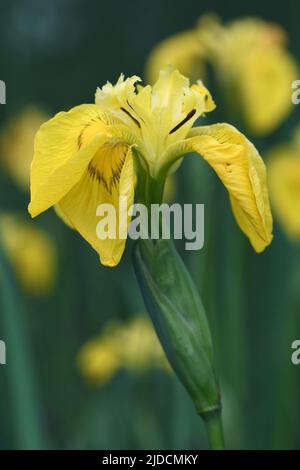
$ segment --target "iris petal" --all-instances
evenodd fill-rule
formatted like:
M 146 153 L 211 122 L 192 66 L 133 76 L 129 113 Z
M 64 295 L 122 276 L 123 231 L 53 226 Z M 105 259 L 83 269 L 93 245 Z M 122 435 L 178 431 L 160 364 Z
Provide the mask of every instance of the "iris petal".
M 241 229 L 246 235 L 257 252 L 263 251 L 272 241 L 272 217 L 270 209 L 267 187 L 265 166 L 255 147 L 234 127 L 227 124 L 217 124 L 209 126 L 205 126 L 193 129 L 189 134 L 191 138 L 186 141 L 186 151 L 196 151 L 211 165 L 228 191 L 233 212 L 237 222 Z
M 134 201 L 134 175 L 133 160 L 131 148 L 124 144 L 118 143 L 110 143 L 101 147 L 82 176 L 80 180 L 58 204 L 59 209 L 75 229 L 87 240 L 100 256 L 101 263 L 107 266 L 114 266 L 118 264 L 125 248 L 129 219 L 128 210 Z M 110 204 L 116 216 L 112 223 L 117 222 L 114 228 L 115 238 L 100 239 L 97 235 L 97 225 L 99 221 L 97 214 L 97 207 L 102 204 Z M 120 207 L 120 197 L 123 197 L 124 204 Z
M 67 112 L 61 112 L 52 119 L 42 125 L 36 136 L 35 141 L 34 155 L 31 167 L 31 201 L 29 207 L 29 212 L 33 217 L 44 211 L 56 203 L 77 183 L 88 164 L 99 148 L 110 136 L 100 114 L 99 109 L 96 105 L 80 105 Z

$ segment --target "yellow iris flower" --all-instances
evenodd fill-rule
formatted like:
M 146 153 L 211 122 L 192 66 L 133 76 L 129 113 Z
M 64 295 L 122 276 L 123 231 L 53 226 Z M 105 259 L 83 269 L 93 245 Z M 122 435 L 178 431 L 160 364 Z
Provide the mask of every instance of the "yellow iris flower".
M 106 203 L 113 204 L 119 217 L 123 210 L 129 222 L 128 209 L 133 203 L 136 183 L 142 202 L 161 202 L 165 178 L 178 166 L 183 156 L 193 151 L 202 156 L 215 171 L 229 192 L 233 212 L 241 229 L 248 237 L 257 253 L 261 251 L 272 241 L 272 220 L 267 191 L 265 166 L 255 147 L 236 129 L 228 124 L 218 124 L 191 128 L 196 120 L 216 107 L 208 91 L 200 81 L 191 86 L 188 79 L 169 66 L 160 72 L 158 80 L 153 86 L 134 87 L 140 79 L 134 76 L 125 80 L 122 74 L 115 86 L 109 83 L 96 91 L 96 104 L 84 104 L 76 107 L 67 112 L 62 112 L 41 126 L 36 136 L 34 155 L 31 168 L 31 200 L 28 211 L 34 217 L 54 205 L 62 218 L 85 238 L 99 254 L 101 262 L 108 266 L 115 266 L 120 261 L 126 242 L 126 233 L 116 239 L 98 239 L 96 232 L 97 217 L 96 211 L 99 204 Z M 128 207 L 119 207 L 120 196 L 125 196 Z
M 292 109 L 291 96 L 291 84 L 298 76 L 298 68 L 295 61 L 286 48 L 286 35 L 280 26 L 255 18 L 246 18 L 233 21 L 224 26 L 215 15 L 204 15 L 199 21 L 196 28 L 167 39 L 157 46 L 150 55 L 147 67 L 147 74 L 151 84 L 160 69 L 168 63 L 183 70 L 189 76 L 194 77 L 198 67 L 202 72 L 202 77 L 207 63 L 211 64 L 216 75 L 221 88 L 227 97 L 229 107 L 234 108 L 234 103 L 239 103 L 237 112 L 241 114 L 249 130 L 258 135 L 268 134 L 281 123 Z
M 269 153 L 268 164 L 269 182 L 271 201 L 276 216 L 289 237 L 294 240 L 300 241 L 300 128 L 296 131 L 294 141 L 289 145 L 282 145 L 274 149 Z
M 84 377 L 91 382 L 102 385 L 108 382 L 119 370 L 123 369 L 137 372 L 141 372 L 150 369 L 159 368 L 169 371 L 170 367 L 150 321 L 145 315 L 139 315 L 124 323 L 111 321 L 104 327 L 103 331 L 99 337 L 92 339 L 82 346 L 78 354 L 78 365 Z

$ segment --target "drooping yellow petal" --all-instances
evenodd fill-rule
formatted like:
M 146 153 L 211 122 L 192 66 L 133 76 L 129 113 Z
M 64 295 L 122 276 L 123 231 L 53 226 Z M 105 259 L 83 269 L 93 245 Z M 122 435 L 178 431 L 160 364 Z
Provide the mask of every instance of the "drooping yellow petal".
M 227 124 L 215 124 L 217 125 L 199 127 L 191 130 L 189 134 L 191 138 L 187 140 L 186 149 L 199 153 L 213 168 L 228 191 L 230 198 L 232 209 L 238 224 L 242 230 L 250 240 L 257 253 L 262 251 L 272 242 L 272 217 L 269 204 L 265 166 L 255 147 L 234 127 Z
M 191 30 L 178 34 L 167 39 L 158 44 L 152 51 L 149 57 L 146 69 L 146 75 L 150 84 L 155 82 L 160 71 L 162 69 L 168 65 L 171 65 L 185 75 L 194 80 L 204 76 L 204 67 L 202 60 L 203 51 L 201 45 L 198 40 L 196 32 Z
M 134 202 L 134 185 L 135 181 L 132 152 L 131 148 L 124 144 L 112 141 L 101 147 L 87 167 L 78 183 L 58 203 L 59 210 L 69 223 L 73 227 L 83 236 L 99 254 L 101 263 L 107 266 L 114 266 L 118 264 L 123 253 L 125 246 L 129 221 L 128 210 Z M 111 229 L 107 228 L 107 238 L 100 237 L 97 227 L 102 218 L 106 216 Z M 106 215 L 106 209 L 99 217 L 98 207 L 103 204 L 109 204 L 110 208 Z M 120 205 L 120 197 L 122 200 Z
M 289 236 L 293 239 L 300 241 L 300 149 L 286 146 L 283 146 L 272 151 L 269 156 L 267 166 L 271 201 L 274 212 L 282 226 Z
M 142 153 L 144 153 L 151 172 L 154 176 L 166 162 L 164 158 L 165 152 L 172 144 L 184 138 L 196 119 L 204 113 L 205 109 L 205 97 L 203 92 L 190 86 L 189 79 L 171 66 L 168 66 L 161 70 L 158 78 L 153 87 L 145 87 L 136 97 L 132 104 L 133 108 L 137 110 L 137 114 L 142 114 L 142 107 L 144 107 L 149 103 L 150 105 L 143 117 L 145 121 L 141 123 L 142 143 Z
M 189 79 L 183 75 L 177 70 L 170 66 L 165 68 L 160 71 L 158 78 L 152 88 L 152 98 L 151 102 L 153 108 L 165 109 L 166 113 L 170 113 L 172 115 L 177 115 L 181 113 L 182 105 L 182 99 L 184 92 L 189 86 Z
M 29 207 L 29 212 L 33 217 L 44 211 L 56 203 L 78 182 L 89 162 L 100 147 L 110 136 L 100 114 L 99 108 L 95 105 L 80 105 L 67 112 L 60 112 L 53 118 L 42 125 L 36 136 L 34 148 L 34 155 L 31 167 L 31 201 Z

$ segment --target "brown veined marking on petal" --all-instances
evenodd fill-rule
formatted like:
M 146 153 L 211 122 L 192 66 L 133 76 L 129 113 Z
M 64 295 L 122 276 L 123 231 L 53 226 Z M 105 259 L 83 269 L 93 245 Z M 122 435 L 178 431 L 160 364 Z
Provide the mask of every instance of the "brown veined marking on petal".
M 127 99 L 127 103 L 128 105 L 131 109 L 138 117 L 144 124 L 146 124 L 143 118 L 142 119 L 133 107 L 129 102 Z M 141 127 L 140 125 L 139 127 Z
M 109 194 L 112 194 L 112 190 L 115 185 L 115 188 L 120 179 L 120 177 L 125 161 L 127 154 L 128 148 L 126 146 L 123 154 L 120 158 L 119 156 L 119 160 L 116 164 L 115 168 L 111 167 L 111 174 L 108 179 L 104 174 L 105 173 L 98 168 L 97 163 L 93 162 L 95 158 L 89 163 L 88 168 L 88 172 L 92 179 L 96 179 L 99 184 L 103 184 L 104 187 Z M 121 144 L 115 144 L 116 146 Z
M 187 122 L 195 115 L 196 111 L 196 109 L 192 109 L 183 120 L 174 127 L 169 133 L 169 135 L 170 135 L 175 132 Z
M 87 127 L 90 126 L 90 123 L 89 123 L 85 125 L 81 131 L 78 137 L 77 141 L 78 145 L 78 149 L 80 149 L 82 146 L 83 134 Z

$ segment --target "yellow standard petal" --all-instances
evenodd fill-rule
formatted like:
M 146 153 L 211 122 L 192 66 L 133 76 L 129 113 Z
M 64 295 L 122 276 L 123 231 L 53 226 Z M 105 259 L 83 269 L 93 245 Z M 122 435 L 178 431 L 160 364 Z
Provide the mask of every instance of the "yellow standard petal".
M 215 171 L 228 191 L 233 212 L 237 222 L 241 229 L 249 239 L 257 253 L 262 251 L 272 242 L 272 217 L 270 209 L 267 186 L 265 166 L 255 147 L 247 140 L 245 136 L 233 127 L 227 124 L 215 124 L 215 125 L 196 128 L 190 131 L 190 137 L 187 141 L 187 147 L 201 155 L 211 166 Z
M 29 207 L 30 214 L 34 217 L 58 202 L 80 179 L 85 169 L 99 148 L 109 137 L 106 126 L 100 114 L 99 108 L 95 105 L 80 105 L 67 112 L 60 112 L 53 118 L 42 125 L 35 138 L 34 155 L 31 167 L 31 201 Z
M 133 138 L 131 142 L 136 145 L 136 150 L 144 167 L 155 178 L 160 170 L 168 163 L 165 157 L 169 147 L 183 139 L 198 117 L 210 109 L 205 106 L 209 100 L 208 93 L 204 86 L 199 84 L 194 88 L 190 86 L 189 80 L 170 65 L 160 71 L 158 78 L 153 87 L 148 85 L 135 91 L 134 85 L 139 79 L 135 76 L 125 80 L 121 77 L 116 85 L 107 84 L 96 92 L 96 102 L 101 109 L 123 124 Z

